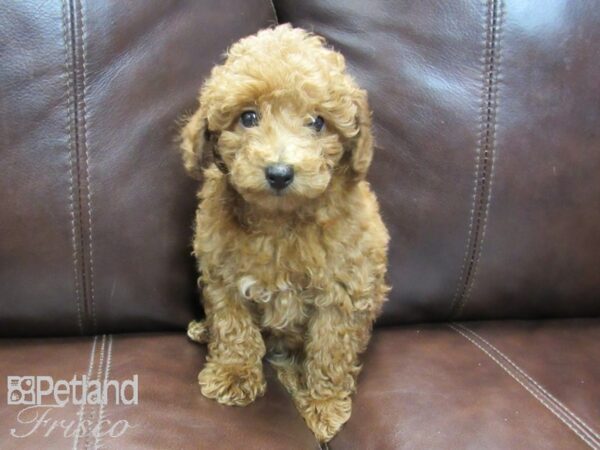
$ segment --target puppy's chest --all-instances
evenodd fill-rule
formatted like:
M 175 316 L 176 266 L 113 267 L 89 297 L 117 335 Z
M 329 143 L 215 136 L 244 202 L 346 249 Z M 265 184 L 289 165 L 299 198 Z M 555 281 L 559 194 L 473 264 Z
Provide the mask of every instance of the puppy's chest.
M 309 249 L 305 243 L 296 243 L 295 239 L 279 240 L 260 237 L 239 250 L 239 256 L 234 277 L 237 281 L 237 289 L 240 295 L 247 303 L 255 314 L 255 318 L 262 328 L 282 330 L 288 330 L 303 326 L 311 313 L 316 295 L 323 288 L 321 278 L 326 270 L 325 253 L 322 247 Z
M 254 316 L 257 323 L 264 329 L 270 329 L 282 331 L 290 331 L 304 326 L 310 314 L 313 307 L 316 290 L 306 283 L 303 276 L 289 276 L 289 274 L 281 274 L 278 278 L 274 272 L 271 277 L 262 277 L 258 278 L 250 274 L 240 276 L 237 282 L 237 288 L 240 295 L 247 303 Z

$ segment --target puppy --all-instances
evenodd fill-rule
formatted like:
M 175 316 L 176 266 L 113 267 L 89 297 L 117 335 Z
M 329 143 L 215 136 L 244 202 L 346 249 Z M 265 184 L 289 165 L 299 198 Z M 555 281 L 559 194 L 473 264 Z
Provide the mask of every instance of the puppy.
M 292 396 L 301 415 L 320 441 L 329 441 L 351 415 L 351 398 L 360 368 L 359 355 L 367 345 L 373 323 L 389 291 L 385 281 L 389 235 L 379 215 L 378 203 L 365 178 L 373 153 L 370 113 L 366 94 L 346 72 L 343 56 L 325 46 L 323 39 L 300 29 L 284 25 L 245 38 L 231 47 L 223 64 L 215 67 L 201 89 L 198 108 L 181 131 L 181 146 L 185 167 L 193 176 L 203 175 L 193 244 L 200 271 L 206 321 L 190 323 L 188 334 L 194 340 L 208 343 L 208 356 L 198 378 L 203 395 L 228 405 L 246 405 L 265 393 L 262 359 L 265 355 L 276 368 L 278 377 Z

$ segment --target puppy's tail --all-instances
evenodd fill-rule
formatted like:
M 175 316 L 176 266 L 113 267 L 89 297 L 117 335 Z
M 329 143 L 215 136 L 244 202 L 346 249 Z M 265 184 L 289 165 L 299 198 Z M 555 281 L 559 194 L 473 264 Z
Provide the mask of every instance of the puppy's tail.
M 187 336 L 193 341 L 200 343 L 207 343 L 209 339 L 209 332 L 208 327 L 205 321 L 192 321 L 188 324 L 187 331 Z

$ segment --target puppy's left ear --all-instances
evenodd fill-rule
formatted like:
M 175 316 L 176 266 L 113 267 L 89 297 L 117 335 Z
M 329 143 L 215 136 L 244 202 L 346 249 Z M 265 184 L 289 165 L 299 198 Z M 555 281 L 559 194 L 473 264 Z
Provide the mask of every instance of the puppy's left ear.
M 350 143 L 350 165 L 354 175 L 357 180 L 364 179 L 372 160 L 373 154 L 373 140 L 372 129 L 371 112 L 368 105 L 368 99 L 366 91 L 359 89 L 355 90 L 354 100 L 357 110 L 355 121 L 358 129 L 357 135 L 353 137 Z
M 207 118 L 203 107 L 201 106 L 189 119 L 181 131 L 180 136 L 180 147 L 185 168 L 190 175 L 194 178 L 199 179 L 201 175 L 201 162 L 203 154 L 213 143 L 207 128 Z

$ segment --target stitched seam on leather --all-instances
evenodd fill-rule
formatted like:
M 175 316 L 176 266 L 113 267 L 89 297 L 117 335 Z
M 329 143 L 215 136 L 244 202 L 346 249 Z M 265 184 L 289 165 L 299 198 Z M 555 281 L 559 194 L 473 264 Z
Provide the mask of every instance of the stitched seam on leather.
M 477 152 L 475 163 L 473 201 L 470 213 L 467 242 L 459 279 L 451 304 L 450 315 L 455 318 L 459 316 L 468 300 L 477 274 L 478 263 L 481 255 L 491 199 L 494 162 L 496 155 L 496 116 L 498 105 L 497 93 L 498 87 L 500 56 L 500 29 L 502 14 L 502 0 L 491 0 L 487 2 L 486 25 L 484 35 L 483 75 L 482 84 L 481 119 Z
M 479 271 L 479 261 L 481 256 L 486 233 L 488 219 L 493 190 L 493 185 L 495 169 L 495 163 L 498 153 L 496 142 L 497 123 L 496 119 L 499 107 L 498 92 L 498 86 L 500 75 L 501 49 L 500 45 L 502 17 L 502 0 L 498 0 L 495 12 L 493 15 L 492 29 L 496 36 L 494 40 L 494 62 L 493 66 L 494 70 L 490 66 L 490 98 L 486 106 L 486 114 L 489 119 L 486 123 L 486 141 L 488 142 L 489 154 L 489 170 L 487 199 L 485 205 L 485 212 L 483 216 L 477 255 L 473 267 L 471 280 L 466 291 L 461 303 L 458 306 L 455 317 L 460 315 L 469 299 Z M 482 186 L 480 195 L 484 196 L 484 187 Z
M 548 391 L 534 379 L 525 372 L 518 366 L 507 356 L 487 340 L 473 330 L 461 324 L 457 324 L 458 327 L 467 331 L 476 337 L 496 352 L 522 376 L 537 387 L 559 407 L 563 409 L 565 413 L 570 416 L 575 421 L 583 428 L 593 436 L 593 438 L 600 441 L 600 435 L 588 425 L 565 405 Z
M 72 250 L 74 281 L 74 285 L 77 313 L 77 323 L 81 334 L 84 332 L 83 325 L 81 301 L 81 291 L 79 283 L 79 261 L 76 234 L 74 192 L 75 177 L 74 172 L 75 162 L 73 156 L 75 152 L 73 146 L 73 141 L 72 137 L 73 133 L 72 127 L 73 123 L 71 71 L 69 55 L 69 17 L 70 13 L 67 4 L 67 0 L 62 0 L 62 16 L 63 38 L 65 50 L 65 71 L 67 98 L 67 117 L 66 130 L 68 138 L 69 150 L 69 175 L 70 179 L 69 190 L 69 207 L 71 231 Z
M 272 0 L 270 0 L 270 3 L 272 10 L 275 22 L 275 25 L 279 25 L 279 20 L 276 8 L 275 9 L 274 1 Z
M 587 444 L 594 449 L 598 448 L 583 433 L 573 426 L 569 420 L 558 410 L 554 409 L 547 398 L 545 398 L 544 393 L 537 390 L 520 379 L 518 375 L 513 372 L 489 351 L 484 348 L 476 339 L 469 336 L 454 325 L 447 325 L 468 340 L 482 351 L 495 362 L 508 374 L 532 395 L 575 433 Z
M 490 344 L 474 332 L 460 324 L 455 323 L 447 325 L 452 329 L 464 337 L 488 356 L 509 375 L 523 387 L 560 420 L 591 448 L 596 449 L 600 449 L 600 443 L 594 433 L 590 433 L 584 428 L 572 419 L 560 406 L 566 409 L 566 407 L 556 400 L 557 404 L 552 401 L 553 397 L 548 395 L 549 393 L 537 383 L 530 383 L 534 380 L 530 377 L 510 360 Z M 511 368 L 499 360 L 501 358 L 509 365 L 517 369 L 516 373 L 510 369 Z M 483 348 L 486 342 L 489 349 Z M 496 351 L 496 357 L 492 352 Z
M 102 335 L 102 339 L 98 364 L 97 372 L 94 380 L 101 382 L 105 367 L 104 360 L 105 362 L 105 355 L 107 335 Z M 84 449 L 89 449 L 91 444 L 90 439 L 93 433 L 94 428 L 90 425 L 94 423 L 96 416 L 96 412 L 100 406 L 94 405 L 96 407 L 92 407 L 88 416 L 87 417 L 87 422 L 89 425 L 89 429 L 84 430 L 86 431 L 84 445 Z M 100 401 L 100 405 L 103 403 Z
M 89 167 L 89 154 L 87 124 L 87 109 L 86 100 L 88 88 L 87 83 L 87 30 L 83 0 L 78 0 L 79 4 L 81 25 L 82 67 L 82 111 L 83 141 L 82 141 L 85 154 L 86 164 L 87 201 L 88 219 L 88 234 L 89 256 L 89 278 L 90 300 L 92 317 L 93 329 L 97 329 L 94 286 L 93 241 L 93 232 L 92 221 L 93 215 L 91 181 Z
M 82 177 L 83 170 L 81 166 L 83 164 L 81 143 L 82 133 L 80 129 L 81 123 L 81 113 L 80 109 L 81 93 L 81 80 L 79 79 L 80 59 L 77 30 L 79 25 L 77 5 L 74 0 L 69 0 L 69 6 L 70 45 L 71 57 L 72 87 L 71 91 L 73 99 L 73 140 L 75 144 L 76 170 L 77 205 L 78 243 L 79 243 L 81 290 L 83 298 L 83 316 L 87 325 L 89 321 L 90 308 L 89 301 L 89 288 L 87 271 L 85 222 L 84 215 L 85 215 L 83 186 Z
M 101 442 L 101 432 L 100 428 L 104 417 L 104 409 L 105 405 L 103 401 L 100 406 L 97 424 L 91 429 L 96 430 L 95 436 L 94 449 L 96 450 L 102 447 Z M 105 369 L 103 381 L 104 381 L 104 386 L 106 386 L 110 373 L 112 361 L 112 348 L 113 338 L 110 334 L 108 338 L 107 361 Z
M 74 438 L 73 449 L 76 450 L 78 446 L 79 440 L 79 436 L 82 425 L 85 412 L 85 407 L 86 403 L 82 401 L 78 414 L 78 424 L 74 434 Z M 95 356 L 97 340 L 97 336 L 94 336 L 88 365 L 87 376 L 87 381 L 89 382 L 92 372 L 94 365 Z

